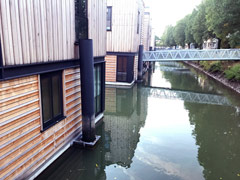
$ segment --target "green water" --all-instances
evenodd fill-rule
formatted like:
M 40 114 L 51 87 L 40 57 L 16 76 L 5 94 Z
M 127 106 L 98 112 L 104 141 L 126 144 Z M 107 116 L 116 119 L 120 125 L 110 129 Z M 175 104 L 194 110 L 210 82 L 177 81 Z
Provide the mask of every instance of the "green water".
M 235 180 L 240 179 L 240 107 L 240 96 L 218 83 L 208 78 L 202 74 L 186 68 L 181 65 L 174 64 L 162 65 L 156 64 L 154 72 L 146 72 L 143 84 L 136 85 L 131 89 L 124 89 L 106 88 L 106 107 L 105 116 L 102 124 L 97 127 L 97 134 L 101 135 L 101 140 L 98 145 L 94 150 L 83 150 L 72 147 L 67 151 L 36 179 L 62 180 L 60 179 L 83 180 L 184 180 Z M 212 102 L 206 103 L 204 99 L 200 100 L 192 97 L 192 100 L 186 100 L 182 98 L 173 98 L 169 95 L 155 96 L 150 93 L 151 89 L 161 90 L 166 89 L 167 93 L 182 92 L 188 95 L 194 92 L 195 94 L 216 95 L 227 99 L 229 105 L 220 105 Z M 161 71 L 161 67 L 167 67 L 171 69 Z M 181 68 L 176 70 L 176 67 Z

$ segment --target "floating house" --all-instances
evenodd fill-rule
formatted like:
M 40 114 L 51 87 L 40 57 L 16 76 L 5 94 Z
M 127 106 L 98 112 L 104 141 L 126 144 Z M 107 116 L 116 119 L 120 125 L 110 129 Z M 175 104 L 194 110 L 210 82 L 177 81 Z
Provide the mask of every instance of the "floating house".
M 105 67 L 106 43 L 106 0 L 100 0 L 28 0 L 14 1 L 8 0 L 0 1 L 0 124 L 0 179 L 33 179 L 66 150 L 72 144 L 73 140 L 82 133 L 84 116 L 82 116 L 83 111 L 88 102 L 80 97 L 91 92 L 87 87 L 88 83 L 93 82 L 94 114 L 97 120 L 102 117 L 104 109 Z M 93 66 L 88 66 L 89 73 L 86 72 L 85 66 L 78 66 L 85 55 L 81 53 L 81 48 L 85 48 L 89 53 L 93 55 Z M 92 46 L 81 46 L 79 39 L 92 39 Z
M 144 17 L 144 4 L 143 0 L 107 0 L 107 54 L 105 58 L 106 64 L 106 84 L 112 86 L 116 86 L 120 85 L 127 86 L 132 86 L 137 78 L 138 68 L 138 57 L 139 47 L 142 43 L 142 36 Z

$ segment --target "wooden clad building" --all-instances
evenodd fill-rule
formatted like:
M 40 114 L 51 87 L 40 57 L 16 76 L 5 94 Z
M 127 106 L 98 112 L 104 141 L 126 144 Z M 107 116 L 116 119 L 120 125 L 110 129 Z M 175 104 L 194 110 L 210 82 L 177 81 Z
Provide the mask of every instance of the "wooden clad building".
M 110 85 L 133 85 L 133 84 L 137 78 L 138 54 L 139 45 L 142 43 L 142 38 L 144 10 L 144 4 L 143 0 L 107 0 L 107 56 L 105 57 L 106 63 L 106 83 Z
M 104 59 L 106 52 L 106 0 L 48 0 L 44 1 L 40 0 L 23 0 L 19 1 L 11 0 L 1 0 L 0 5 L 0 123 L 0 179 L 21 179 L 34 178 L 67 149 L 72 143 L 75 138 L 81 134 L 82 130 L 82 115 L 81 90 L 78 45 L 78 39 L 82 39 L 89 38 L 93 39 L 94 70 L 95 84 L 94 88 L 95 102 L 95 115 L 100 118 L 104 110 L 105 64 Z
M 144 20 L 143 35 L 143 40 L 144 50 L 147 51 L 151 50 L 153 48 L 151 42 L 152 44 L 152 32 L 151 19 L 150 12 L 146 12 L 148 11 L 144 12 Z

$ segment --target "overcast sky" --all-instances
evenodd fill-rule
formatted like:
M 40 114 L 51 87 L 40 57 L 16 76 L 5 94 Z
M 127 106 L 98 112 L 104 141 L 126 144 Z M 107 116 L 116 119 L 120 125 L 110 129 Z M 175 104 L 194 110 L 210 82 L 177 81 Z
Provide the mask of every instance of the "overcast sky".
M 145 3 L 147 7 L 149 7 L 152 19 L 152 25 L 156 34 L 156 35 L 161 36 L 166 26 L 172 24 L 170 25 L 175 25 L 178 20 L 182 19 L 185 15 L 190 14 L 195 7 L 200 4 L 202 0 L 144 0 Z

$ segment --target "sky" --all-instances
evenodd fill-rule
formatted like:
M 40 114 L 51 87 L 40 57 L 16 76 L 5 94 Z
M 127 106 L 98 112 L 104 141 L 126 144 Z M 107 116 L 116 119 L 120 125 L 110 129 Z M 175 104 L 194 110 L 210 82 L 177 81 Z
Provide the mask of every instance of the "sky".
M 149 7 L 152 19 L 152 26 L 156 35 L 160 37 L 164 31 L 165 27 L 168 25 L 175 25 L 177 21 L 183 18 L 188 14 L 190 14 L 195 7 L 200 4 L 202 0 L 144 0 L 146 7 Z

